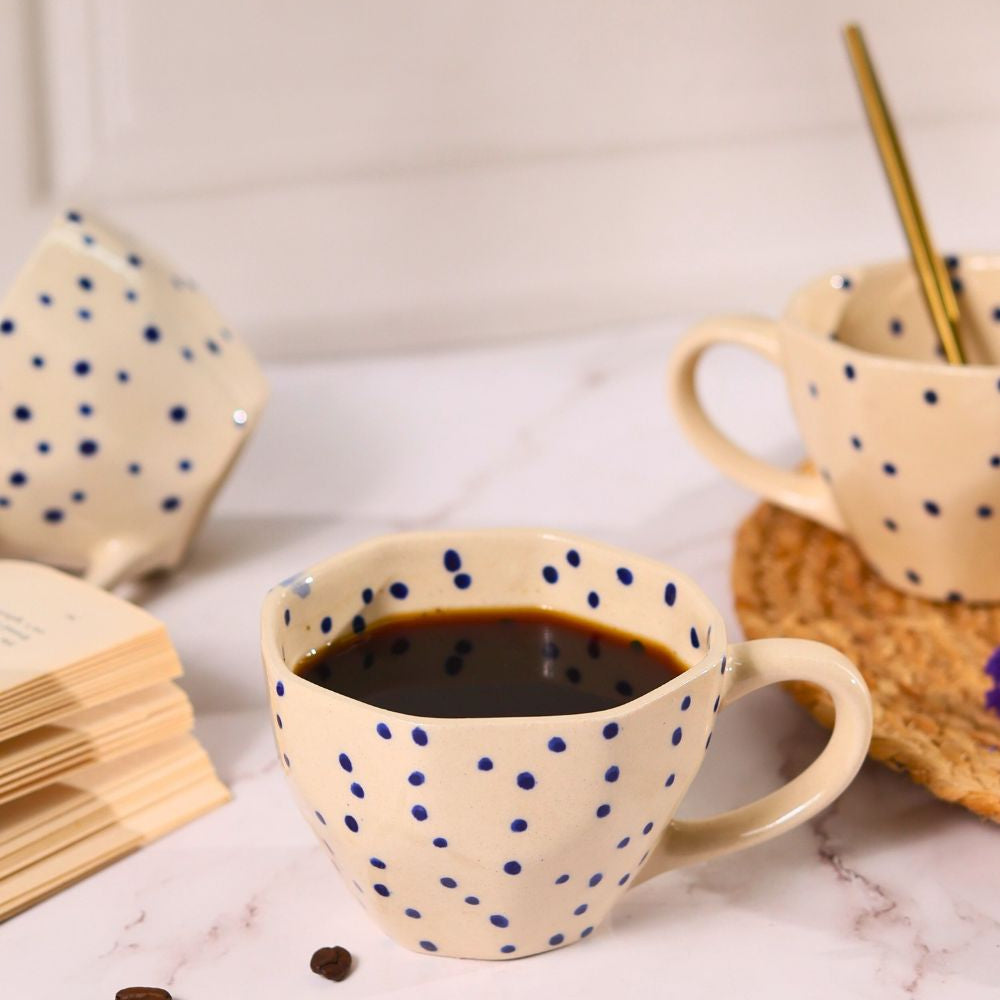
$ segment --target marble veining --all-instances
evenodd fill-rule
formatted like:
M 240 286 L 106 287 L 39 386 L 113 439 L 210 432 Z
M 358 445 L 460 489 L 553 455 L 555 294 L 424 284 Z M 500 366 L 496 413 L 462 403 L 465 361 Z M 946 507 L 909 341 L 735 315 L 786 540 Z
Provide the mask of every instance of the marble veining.
M 180 1000 L 236 995 L 251 1000 L 339 994 L 363 997 L 648 996 L 654 982 L 669 996 L 831 1000 L 974 1000 L 997 997 L 999 831 L 879 766 L 868 764 L 837 805 L 793 833 L 751 851 L 669 874 L 632 890 L 587 942 L 549 954 L 502 964 L 441 959 L 412 954 L 389 942 L 366 917 L 299 816 L 276 761 L 266 713 L 258 649 L 258 607 L 266 588 L 318 559 L 373 535 L 400 528 L 518 524 L 564 528 L 670 561 L 696 578 L 727 616 L 731 635 L 739 636 L 727 590 L 732 531 L 754 501 L 692 452 L 667 414 L 663 390 L 666 359 L 680 324 L 649 325 L 518 345 L 270 367 L 274 401 L 182 571 L 132 592 L 167 623 L 185 664 L 200 736 L 234 794 L 234 802 L 0 926 L 0 994 L 42 1000 L 70 995 L 110 997 L 123 985 L 164 985 Z M 764 793 L 803 767 L 821 749 L 826 735 L 781 692 L 765 690 L 721 717 L 708 756 L 682 808 L 686 816 L 705 815 Z M 767 458 L 791 464 L 799 454 L 779 377 L 763 363 L 735 354 L 712 359 L 712 415 Z M 309 955 L 320 945 L 351 949 L 357 964 L 349 980 L 334 986 L 308 972 Z

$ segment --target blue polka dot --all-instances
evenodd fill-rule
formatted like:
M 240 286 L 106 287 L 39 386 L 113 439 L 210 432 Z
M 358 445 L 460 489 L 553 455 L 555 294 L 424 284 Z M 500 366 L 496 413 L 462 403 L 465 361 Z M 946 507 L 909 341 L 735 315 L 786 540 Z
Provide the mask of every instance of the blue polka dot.
M 444 567 L 450 572 L 456 572 L 462 567 L 461 558 L 458 552 L 453 549 L 449 549 L 445 551 L 443 559 Z
M 675 778 L 675 773 L 671 773 L 667 778 L 665 782 L 665 787 L 670 787 L 674 784 Z
M 893 519 L 886 518 L 883 523 L 886 528 L 891 531 L 895 532 L 898 527 L 897 523 Z
M 926 512 L 927 513 L 932 516 L 938 516 L 940 513 L 940 507 L 936 502 L 928 500 L 924 501 L 923 506 Z
M 588 926 L 581 931 L 580 937 L 585 938 L 593 932 L 594 928 L 593 926 Z
M 600 603 L 600 597 L 596 591 L 591 591 L 588 595 L 588 603 L 591 608 L 597 608 Z
M 653 828 L 653 822 L 649 822 L 643 827 L 642 831 L 643 835 L 648 835 Z
M 99 449 L 99 445 L 95 440 L 89 439 L 84 439 L 78 444 L 78 449 L 81 454 L 88 457 L 93 456 Z
M 94 237 L 89 234 L 84 234 L 82 237 L 82 241 L 84 244 L 89 246 L 94 244 L 96 242 Z
M 861 450 L 863 446 L 861 440 L 858 436 L 854 435 L 850 439 L 850 443 L 855 450 Z
M 421 786 L 425 781 L 425 777 L 423 773 L 419 771 L 412 771 L 408 777 L 408 782 L 414 786 Z
M 550 738 L 547 745 L 549 750 L 556 753 L 560 753 L 566 750 L 566 743 L 560 736 L 555 736 Z
M 555 880 L 555 884 L 560 885 L 565 884 L 570 878 L 569 874 L 562 874 Z
M 611 813 L 611 805 L 606 803 L 599 805 L 595 811 L 598 818 L 605 818 Z
M 147 342 L 153 343 L 158 342 L 161 338 L 161 333 L 158 327 L 151 325 L 145 328 L 144 333 L 144 337 Z
M 80 276 L 78 279 L 78 286 L 85 291 L 93 291 L 93 280 L 88 276 Z
M 402 600 L 408 596 L 409 591 L 407 585 L 401 582 L 395 582 L 389 586 L 389 592 L 394 598 Z
M 494 914 L 489 917 L 490 923 L 499 928 L 505 928 L 509 925 L 509 921 L 506 916 L 499 914 Z
M 938 401 L 939 397 L 936 391 L 932 389 L 927 389 L 924 393 L 924 400 L 929 405 L 935 405 Z
M 365 588 L 362 592 L 362 599 L 364 604 L 369 604 L 373 601 L 374 594 L 371 588 Z
M 324 817 L 320 811 L 316 810 L 315 809 L 314 813 L 316 817 L 322 825 L 326 825 L 326 821 Z
M 630 837 L 626 836 L 616 845 L 618 849 L 624 849 L 630 842 Z
M 594 887 L 602 881 L 603 877 L 603 873 L 594 873 L 589 880 L 589 886 Z
M 508 944 L 500 947 L 500 952 L 507 954 L 512 953 L 516 951 L 516 947 L 512 944 Z
M 387 867 L 385 862 L 375 856 L 370 859 L 370 864 L 374 867 L 383 870 Z
M 895 336 L 901 335 L 903 331 L 903 324 L 901 320 L 897 318 L 893 318 L 889 323 L 890 332 Z
M 24 486 L 27 482 L 27 475 L 22 471 L 18 470 L 10 474 L 9 479 L 10 484 L 14 486 Z
M 127 258 L 128 263 L 133 267 L 138 268 L 142 266 L 142 258 L 137 254 L 133 252 L 128 255 Z
M 555 584 L 558 580 L 558 572 L 554 566 L 550 565 L 546 565 L 542 571 L 543 578 L 550 584 Z
M 320 626 L 321 630 L 324 634 L 328 634 L 332 629 L 332 618 L 329 616 L 325 616 L 321 621 Z
M 134 462 L 128 465 L 127 470 L 130 474 L 134 475 L 138 475 L 141 471 L 141 464 Z
M 692 626 L 690 630 L 690 640 L 691 644 L 695 649 L 700 648 L 700 640 L 695 626 Z
M 615 690 L 624 697 L 632 697 L 634 693 L 633 686 L 628 681 L 622 680 L 615 683 Z
M 509 875 L 516 875 L 520 874 L 522 867 L 518 861 L 514 860 L 510 860 L 503 865 L 503 871 Z
M 290 767 L 290 760 L 287 753 L 283 753 L 282 758 L 284 763 L 286 767 Z
M 566 671 L 566 676 L 569 681 L 574 684 L 578 684 L 582 678 L 582 675 L 579 669 L 575 667 L 569 667 Z
M 21 404 L 14 408 L 13 413 L 14 418 L 19 421 L 26 421 L 30 420 L 32 416 L 32 412 L 28 406 Z
M 479 905 L 480 901 L 478 897 L 472 895 L 465 897 L 465 903 L 469 905 Z
M 566 554 L 566 560 L 569 565 L 575 568 L 580 566 L 581 559 L 578 551 L 574 549 L 569 549 Z
M 477 763 L 477 768 L 481 771 L 489 771 L 493 769 L 493 763 L 491 759 L 487 757 L 481 757 Z
M 384 884 L 378 883 L 374 883 L 372 889 L 378 894 L 383 897 L 387 897 L 390 895 L 390 891 Z
M 895 476 L 897 473 L 897 467 L 893 463 L 889 462 L 884 462 L 882 468 L 884 473 L 889 476 Z
M 844 371 L 845 377 L 849 380 L 854 380 L 856 376 L 856 372 L 854 366 L 850 364 L 846 364 L 844 367 Z
M 49 453 L 50 449 L 50 444 L 46 441 L 41 441 L 36 445 L 37 449 L 39 453 L 45 454 Z
M 455 586 L 459 589 L 466 589 L 471 585 L 472 579 L 467 573 L 458 573 L 453 580 Z
M 188 347 L 181 348 L 181 354 L 184 360 L 189 361 L 194 361 L 194 354 L 192 350 Z
M 138 296 L 137 292 L 133 289 L 129 289 L 125 291 L 125 297 L 127 301 L 133 302 L 137 300 Z
M 355 634 L 362 632 L 365 629 L 366 625 L 364 618 L 357 614 L 352 620 L 352 628 Z
M 411 735 L 414 743 L 420 746 L 426 746 L 428 742 L 428 736 L 425 730 L 419 726 L 413 728 Z
M 713 708 L 713 712 L 718 712 L 719 706 L 720 706 L 721 696 L 717 696 L 714 703 Z
M 440 880 L 441 885 L 447 888 L 452 889 L 457 887 L 458 883 L 454 878 L 450 877 L 441 877 Z
M 169 411 L 169 417 L 172 422 L 183 422 L 187 417 L 187 411 L 185 407 L 180 405 L 174 405 Z
M 976 512 L 978 517 L 983 519 L 990 518 L 993 513 L 992 507 L 985 505 L 980 505 Z
M 71 499 L 73 502 L 80 503 L 86 501 L 86 496 L 85 492 L 80 490 L 75 490 L 71 495 Z
M 87 403 L 81 403 L 78 408 L 79 413 L 83 416 L 91 416 L 93 413 L 93 408 L 91 404 Z
M 65 218 L 72 223 L 82 223 L 82 214 L 75 210 L 68 210 L 65 214 Z
M 618 885 L 621 886 L 625 885 L 628 881 L 630 877 L 629 873 L 624 874 L 618 881 Z
M 376 731 L 379 736 L 386 740 L 391 739 L 392 735 L 390 729 L 384 722 L 379 722 L 376 727 Z
M 275 717 L 276 723 L 279 729 L 283 729 L 283 721 L 280 715 L 276 713 Z
M 519 787 L 525 790 L 529 790 L 534 788 L 536 783 L 534 776 L 529 772 L 522 772 L 517 775 L 516 781 Z
M 42 306 L 46 307 L 51 306 L 53 300 L 50 294 L 44 292 L 38 294 L 38 301 Z
M 181 502 L 180 498 L 173 496 L 168 496 L 162 500 L 161 505 L 162 509 L 167 512 L 171 512 L 179 508 Z
M 818 388 L 815 382 L 810 382 L 808 385 L 808 391 L 810 395 L 814 398 L 818 396 Z
M 39 368 L 44 367 L 45 361 L 42 356 L 37 355 L 32 357 L 31 362 L 34 367 Z
M 632 584 L 633 580 L 633 573 L 627 567 L 619 567 L 616 572 L 618 580 L 623 584 L 627 586 Z
M 87 322 L 92 318 L 92 314 L 90 310 L 85 308 L 78 309 L 76 314 L 78 318 L 82 321 Z
M 682 701 L 680 707 L 682 711 L 686 711 L 690 708 L 691 702 L 691 695 L 686 695 Z
M 579 905 L 574 909 L 573 914 L 577 916 L 583 915 L 589 908 L 588 904 L 584 903 Z
M 604 738 L 609 740 L 615 738 L 619 732 L 619 726 L 616 722 L 612 722 L 605 725 L 602 731 Z
M 620 774 L 620 770 L 617 765 L 613 765 L 607 769 L 604 776 L 605 782 L 614 783 L 619 779 Z
M 412 919 L 421 919 L 421 913 L 417 910 L 413 908 L 406 908 L 403 913 L 408 917 Z
M 523 832 L 527 830 L 528 826 L 527 821 L 521 817 L 512 821 L 509 828 L 514 832 Z
M 43 518 L 47 523 L 58 523 L 62 521 L 64 516 L 63 511 L 57 508 L 51 508 L 44 511 Z
M 675 746 L 679 745 L 682 739 L 682 731 L 681 727 L 677 727 L 673 732 L 671 739 L 672 744 Z
M 362 799 L 366 796 L 363 787 L 359 783 L 355 782 L 351 784 L 350 789 L 351 793 L 357 798 Z
M 428 816 L 427 810 L 423 805 L 417 804 L 411 808 L 411 813 L 415 819 L 421 822 L 427 820 Z
M 564 934 L 558 933 L 549 938 L 549 945 L 554 947 L 564 942 Z
M 276 694 L 280 697 L 284 696 L 285 692 L 285 687 L 282 681 L 280 680 L 276 682 L 275 688 Z
M 349 814 L 344 816 L 344 823 L 350 831 L 357 833 L 359 829 L 359 824 L 355 817 Z
M 220 347 L 215 341 L 211 339 L 206 339 L 205 344 L 206 348 L 213 354 L 218 354 L 220 351 Z
M 435 837 L 432 841 L 433 846 L 437 848 L 446 848 L 448 845 L 448 841 L 443 837 Z
M 432 942 L 428 940 L 421 940 L 419 943 L 420 947 L 427 951 L 434 952 L 438 950 L 436 945 Z
M 75 374 L 82 377 L 88 375 L 91 371 L 91 365 L 89 361 L 81 359 L 75 363 L 73 369 Z

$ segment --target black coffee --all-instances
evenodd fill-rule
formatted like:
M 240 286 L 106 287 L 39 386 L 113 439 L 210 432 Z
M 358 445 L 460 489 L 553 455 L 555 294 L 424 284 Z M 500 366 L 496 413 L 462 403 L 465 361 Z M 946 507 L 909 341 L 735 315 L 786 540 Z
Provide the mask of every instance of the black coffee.
M 294 669 L 303 678 L 355 699 L 389 710 L 431 717 L 535 716 L 583 713 L 615 707 L 648 692 L 676 676 L 684 667 L 669 649 L 569 616 L 541 610 L 484 609 L 397 617 L 374 624 L 360 634 L 340 639 L 302 659 Z

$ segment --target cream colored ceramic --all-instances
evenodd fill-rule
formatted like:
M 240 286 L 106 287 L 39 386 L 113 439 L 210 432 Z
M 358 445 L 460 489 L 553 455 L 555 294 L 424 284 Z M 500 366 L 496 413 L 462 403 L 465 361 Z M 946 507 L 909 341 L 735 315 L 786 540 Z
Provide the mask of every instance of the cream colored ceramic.
M 107 587 L 124 578 L 176 565 L 262 410 L 267 394 L 265 381 L 249 350 L 231 333 L 204 295 L 146 248 L 85 212 L 69 211 L 52 225 L 0 305 L 0 555 L 37 560 L 84 572 L 94 582 Z
M 833 800 L 855 775 L 867 750 L 871 726 L 869 693 L 851 663 L 830 647 L 797 639 L 728 644 L 722 617 L 690 579 L 667 566 L 581 538 L 519 529 L 399 535 L 378 539 L 328 560 L 270 592 L 261 616 L 263 656 L 278 750 L 306 820 L 328 849 L 346 885 L 381 928 L 406 948 L 442 955 L 490 959 L 517 958 L 575 942 L 592 933 L 628 888 L 660 872 L 767 840 L 803 822 Z M 574 715 L 516 718 L 425 718 L 379 709 L 299 678 L 290 667 L 308 651 L 341 635 L 359 632 L 386 616 L 480 607 L 553 608 L 666 644 L 689 666 L 684 674 L 649 693 L 604 711 Z M 803 679 L 827 688 L 836 704 L 836 726 L 826 749 L 807 771 L 769 796 L 712 819 L 682 822 L 671 819 L 704 759 L 718 710 L 766 684 Z M 552 684 L 575 683 L 607 697 L 621 679 L 607 674 L 599 658 L 553 671 Z M 473 649 L 464 668 L 475 668 Z
M 898 262 L 827 276 L 800 290 L 780 321 L 740 317 L 711 319 L 689 332 L 674 352 L 669 379 L 676 415 L 692 441 L 730 477 L 778 504 L 852 538 L 872 566 L 892 585 L 934 600 L 1000 601 L 1000 388 L 1000 257 L 971 256 L 948 259 L 963 316 L 963 340 L 971 365 L 953 367 L 943 362 L 910 262 Z M 695 393 L 696 366 L 707 348 L 720 343 L 741 344 L 783 368 L 791 401 L 815 471 L 799 473 L 778 468 L 752 456 L 727 439 L 708 419 Z M 748 387 L 745 405 L 755 405 Z

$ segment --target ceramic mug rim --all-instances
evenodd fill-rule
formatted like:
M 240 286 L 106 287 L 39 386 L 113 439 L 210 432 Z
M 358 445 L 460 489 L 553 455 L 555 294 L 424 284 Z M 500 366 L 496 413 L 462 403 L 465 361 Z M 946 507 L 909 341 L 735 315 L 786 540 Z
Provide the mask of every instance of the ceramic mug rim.
M 603 710 L 566 714 L 551 714 L 536 716 L 482 716 L 448 717 L 412 714 L 378 707 L 379 715 L 408 724 L 433 723 L 434 727 L 493 726 L 519 724 L 549 725 L 554 720 L 619 720 L 670 696 L 706 673 L 717 669 L 720 655 L 725 659 L 728 646 L 728 636 L 723 616 L 697 583 L 684 572 L 656 559 L 609 544 L 558 530 L 523 527 L 504 527 L 395 532 L 375 536 L 335 554 L 307 568 L 293 579 L 308 578 L 312 584 L 319 577 L 328 576 L 342 566 L 386 548 L 403 547 L 414 540 L 449 542 L 472 536 L 496 542 L 513 537 L 549 540 L 611 554 L 627 555 L 633 565 L 669 570 L 671 580 L 683 586 L 695 605 L 706 614 L 711 639 L 718 635 L 720 642 L 716 647 L 709 638 L 700 658 L 688 665 L 683 656 L 669 647 L 678 661 L 686 666 L 681 673 L 640 696 Z M 286 662 L 277 638 L 281 603 L 291 588 L 290 584 L 277 584 L 267 593 L 261 609 L 261 646 L 264 665 L 284 684 L 342 707 L 375 711 L 371 704 L 318 685 L 299 676 Z M 528 600 L 520 606 L 548 610 L 544 602 Z M 644 628 L 637 634 L 653 639 Z
M 1000 376 L 1000 364 L 967 363 L 962 365 L 953 365 L 933 361 L 886 355 L 864 350 L 830 337 L 822 331 L 812 329 L 794 315 L 807 303 L 832 290 L 843 295 L 844 291 L 833 283 L 846 277 L 859 286 L 875 272 L 904 267 L 910 263 L 906 257 L 894 257 L 864 264 L 825 272 L 799 285 L 792 294 L 777 323 L 782 331 L 825 344 L 830 351 L 867 364 L 913 373 L 943 375 L 949 378 L 980 378 L 986 375 Z M 956 254 L 963 268 L 978 271 L 1000 271 L 1000 253 L 974 252 L 967 254 Z M 839 329 L 842 312 L 834 329 Z

